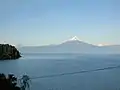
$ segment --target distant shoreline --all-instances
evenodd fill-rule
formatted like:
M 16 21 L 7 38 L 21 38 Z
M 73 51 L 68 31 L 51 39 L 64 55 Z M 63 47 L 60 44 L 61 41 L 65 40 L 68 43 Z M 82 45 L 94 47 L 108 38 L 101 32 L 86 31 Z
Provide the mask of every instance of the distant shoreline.
M 69 54 L 67 55 L 71 54 L 69 55 L 73 54 L 80 55 L 120 55 L 120 53 L 44 53 L 34 52 L 30 52 L 28 53 L 21 53 L 21 55 L 30 54 L 28 55 L 33 54 L 43 54 L 43 55 L 47 54 L 51 55 L 49 54 L 54 55 L 52 54 L 56 55 L 54 54 L 59 55 L 61 54 L 62 56 L 62 54 L 65 55 Z

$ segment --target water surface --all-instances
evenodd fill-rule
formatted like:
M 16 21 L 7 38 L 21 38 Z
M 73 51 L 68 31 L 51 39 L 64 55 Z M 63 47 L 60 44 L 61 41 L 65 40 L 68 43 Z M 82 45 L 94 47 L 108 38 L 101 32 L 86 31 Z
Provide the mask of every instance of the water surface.
M 107 67 L 120 65 L 120 55 L 91 55 L 85 54 L 87 55 L 77 54 L 23 54 L 23 56 L 21 59 L 14 61 L 16 60 L 8 61 L 0 61 L 0 72 L 2 72 L 6 74 L 11 73 L 13 73 L 19 77 L 23 74 L 26 73 L 31 77 L 35 77 L 39 76 L 56 74 L 74 72 L 84 70 L 90 70 L 94 69 Z M 119 90 L 120 86 L 120 68 L 116 69 L 108 70 L 94 72 L 88 73 L 77 74 L 73 75 L 69 75 L 58 77 L 47 78 L 35 79 L 32 80 L 31 90 Z

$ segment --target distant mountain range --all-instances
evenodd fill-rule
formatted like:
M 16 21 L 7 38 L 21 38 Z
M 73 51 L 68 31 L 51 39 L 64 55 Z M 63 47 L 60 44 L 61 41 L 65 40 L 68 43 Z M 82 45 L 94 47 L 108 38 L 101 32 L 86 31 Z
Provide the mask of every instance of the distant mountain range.
M 102 46 L 98 46 L 86 43 L 82 41 L 80 41 L 76 36 L 74 37 L 73 38 L 62 43 L 57 45 L 53 45 L 41 46 L 27 46 L 21 47 L 18 49 L 22 52 L 20 53 L 81 53 L 90 54 L 88 53 L 93 54 L 120 54 L 120 45 L 116 45 Z

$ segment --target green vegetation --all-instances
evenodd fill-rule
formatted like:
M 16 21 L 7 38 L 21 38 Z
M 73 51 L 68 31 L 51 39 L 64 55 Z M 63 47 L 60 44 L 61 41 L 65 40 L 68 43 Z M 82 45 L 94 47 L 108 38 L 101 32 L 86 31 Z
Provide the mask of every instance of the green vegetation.
M 0 44 L 0 60 L 6 60 L 17 59 L 21 57 L 20 54 L 20 53 L 14 46 L 7 44 Z

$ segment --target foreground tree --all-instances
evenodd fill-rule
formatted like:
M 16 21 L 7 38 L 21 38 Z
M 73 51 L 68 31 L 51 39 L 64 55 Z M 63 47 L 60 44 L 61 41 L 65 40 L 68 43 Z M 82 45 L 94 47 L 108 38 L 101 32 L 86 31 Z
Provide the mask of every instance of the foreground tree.
M 0 44 L 0 60 L 6 60 L 17 59 L 21 57 L 20 54 L 20 52 L 15 48 L 16 47 L 8 44 Z
M 9 74 L 7 78 L 4 74 L 0 74 L 0 90 L 20 90 L 20 87 L 15 86 L 17 85 L 17 79 L 13 74 Z

